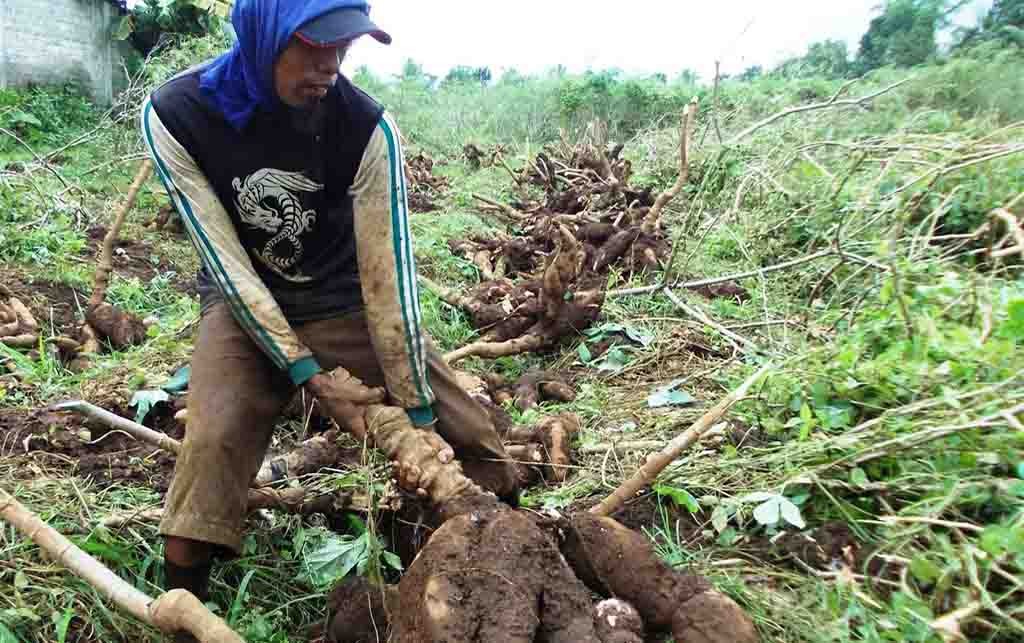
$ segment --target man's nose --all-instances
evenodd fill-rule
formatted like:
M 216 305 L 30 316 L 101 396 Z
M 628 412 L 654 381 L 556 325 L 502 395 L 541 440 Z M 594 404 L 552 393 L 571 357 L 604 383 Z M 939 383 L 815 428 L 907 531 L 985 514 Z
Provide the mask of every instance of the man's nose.
M 314 64 L 315 70 L 319 73 L 330 74 L 334 74 L 338 73 L 339 68 L 337 48 L 330 47 L 317 50 L 314 60 Z

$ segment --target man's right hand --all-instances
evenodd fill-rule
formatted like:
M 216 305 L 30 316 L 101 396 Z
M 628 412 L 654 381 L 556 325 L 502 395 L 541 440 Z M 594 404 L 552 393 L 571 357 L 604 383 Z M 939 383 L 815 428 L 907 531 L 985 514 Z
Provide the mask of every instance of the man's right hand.
M 366 435 L 364 412 L 366 405 L 385 403 L 386 391 L 381 387 L 371 388 L 364 385 L 361 380 L 339 367 L 327 373 L 321 373 L 314 376 L 305 383 L 306 389 L 314 395 L 326 414 L 336 421 L 341 427 L 347 429 L 358 439 L 363 439 Z

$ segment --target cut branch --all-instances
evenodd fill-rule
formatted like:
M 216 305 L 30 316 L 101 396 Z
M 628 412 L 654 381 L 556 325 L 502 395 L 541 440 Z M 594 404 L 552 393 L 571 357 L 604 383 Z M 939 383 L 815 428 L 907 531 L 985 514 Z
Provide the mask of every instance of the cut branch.
M 868 102 L 910 81 L 912 76 L 901 80 L 873 93 L 857 98 L 839 100 L 839 98 L 856 80 L 850 81 L 843 86 L 838 92 L 827 101 L 790 108 L 777 113 L 749 127 L 733 137 L 727 142 L 725 146 L 733 146 L 749 137 L 759 130 L 791 115 L 834 107 L 850 106 L 862 107 Z
M 740 349 L 745 351 L 760 352 L 761 350 L 757 345 L 718 323 L 712 320 L 700 311 L 689 306 L 678 297 L 670 288 L 665 288 L 664 291 L 666 295 L 680 310 L 721 334 L 729 340 L 738 345 Z
M 829 249 L 779 264 L 751 271 L 702 280 L 674 283 L 670 287 L 690 289 L 713 285 L 721 283 L 736 281 L 796 267 L 826 257 L 836 255 L 836 251 Z M 658 291 L 664 287 L 661 283 L 656 285 L 634 288 L 609 291 L 607 297 L 617 297 L 650 293 Z
M 113 247 L 119 235 L 127 215 L 132 209 L 143 184 L 149 177 L 153 168 L 152 160 L 146 159 L 140 166 L 123 203 L 117 212 L 111 225 L 104 238 L 94 279 L 93 291 L 89 301 L 89 308 L 94 308 L 104 302 L 113 269 Z
M 590 509 L 590 513 L 605 516 L 613 514 L 628 500 L 644 488 L 653 483 L 661 472 L 691 446 L 700 440 L 726 413 L 735 403 L 746 395 L 749 389 L 774 367 L 769 362 L 750 377 L 707 412 L 684 432 L 675 438 L 659 452 L 650 456 L 642 467 L 629 479 L 624 482 L 604 500 Z
M 178 441 L 164 434 L 122 417 L 83 400 L 74 400 L 53 405 L 46 409 L 52 411 L 72 411 L 94 419 L 114 429 L 122 431 L 142 441 L 174 454 L 180 454 L 181 445 Z
M 203 643 L 244 643 L 243 639 L 233 632 L 224 621 L 209 611 L 193 594 L 181 589 L 169 591 L 154 600 L 131 585 L 44 522 L 4 490 L 0 490 L 0 518 L 9 523 L 64 567 L 87 582 L 102 595 L 122 609 L 141 621 L 156 627 L 166 633 L 189 632 Z
M 510 206 L 481 195 L 473 194 L 471 197 L 485 204 L 494 210 L 498 211 L 513 222 L 520 222 L 527 218 L 525 214 L 515 209 Z
M 646 234 L 652 234 L 658 230 L 663 209 L 670 202 L 680 193 L 688 181 L 689 175 L 689 147 L 693 123 L 698 105 L 697 99 L 693 98 L 683 111 L 680 128 L 679 172 L 675 183 L 667 190 L 660 194 L 642 224 L 642 231 Z

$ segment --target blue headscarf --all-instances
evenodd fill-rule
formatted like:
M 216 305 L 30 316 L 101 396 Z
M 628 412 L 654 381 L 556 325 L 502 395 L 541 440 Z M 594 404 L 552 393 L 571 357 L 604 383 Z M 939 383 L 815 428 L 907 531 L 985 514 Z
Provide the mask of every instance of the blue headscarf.
M 238 39 L 230 50 L 213 61 L 201 75 L 200 85 L 236 130 L 243 129 L 257 109 L 273 110 L 281 104 L 276 94 L 273 75 L 274 64 L 299 26 L 330 11 L 341 8 L 360 8 L 368 14 L 370 7 L 366 1 L 354 0 L 237 0 L 232 11 L 231 21 Z

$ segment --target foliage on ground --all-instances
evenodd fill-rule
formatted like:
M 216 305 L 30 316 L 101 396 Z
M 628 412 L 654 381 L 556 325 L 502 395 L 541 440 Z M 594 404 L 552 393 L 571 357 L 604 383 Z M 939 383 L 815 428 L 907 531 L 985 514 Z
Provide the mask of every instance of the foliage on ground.
M 987 249 L 1006 232 L 989 215 L 1024 192 L 1021 52 L 1012 46 L 988 43 L 938 65 L 906 70 L 881 69 L 848 89 L 846 96 L 866 95 L 908 76 L 910 81 L 866 104 L 791 115 L 728 145 L 719 144 L 779 110 L 830 100 L 843 84 L 823 77 L 789 79 L 773 74 L 712 87 L 658 79 L 629 80 L 606 75 L 450 83 L 434 89 L 414 77 L 387 86 L 365 75 L 357 78 L 393 110 L 412 146 L 438 155 L 451 186 L 439 212 L 416 215 L 412 223 L 421 270 L 449 287 L 471 286 L 475 267 L 449 252 L 446 239 L 493 227 L 475 208 L 472 193 L 515 199 L 508 173 L 497 165 L 474 170 L 460 157 L 462 144 L 503 145 L 514 169 L 564 134 L 571 141 L 594 116 L 607 120 L 641 184 L 663 189 L 676 177 L 676 112 L 696 93 L 702 106 L 691 181 L 665 221 L 679 248 L 674 278 L 684 282 L 744 272 L 745 298 L 710 298 L 681 287 L 676 294 L 719 324 L 717 330 L 689 317 L 660 293 L 610 297 L 596 331 L 560 352 L 470 363 L 511 377 L 540 366 L 571 372 L 579 393 L 575 402 L 509 412 L 517 422 L 566 409 L 584 418 L 577 465 L 567 484 L 532 491 L 523 502 L 536 510 L 587 507 L 636 469 L 644 452 L 603 449 L 609 443 L 670 438 L 768 358 L 777 365 L 767 380 L 710 439 L 677 461 L 622 519 L 645 529 L 667 561 L 695 568 L 744 605 L 769 641 L 941 641 L 953 621 L 971 641 L 1020 641 L 1024 580 L 1024 399 L 1024 290 L 1018 257 L 995 258 Z M 91 110 L 72 92 L 60 88 L 0 93 L 0 125 L 26 143 L 0 133 L 0 257 L 11 280 L 37 287 L 49 280 L 87 298 L 91 274 L 90 229 L 108 221 L 140 158 L 134 111 L 145 89 L 216 50 L 224 42 L 208 36 L 162 52 L 140 71 L 137 89 L 110 113 Z M 155 181 L 146 187 L 123 237 L 143 242 L 157 275 L 115 277 L 111 296 L 120 305 L 158 320 L 146 345 L 99 360 L 87 374 L 71 374 L 46 352 L 3 351 L 0 361 L 15 374 L 0 385 L 0 417 L 6 426 L 51 401 L 75 394 L 125 408 L 136 390 L 158 387 L 188 358 L 199 307 L 186 282 L 197 266 L 184 238 L 142 226 L 166 200 Z M 270 515 L 252 524 L 242 557 L 219 568 L 214 580 L 214 604 L 250 642 L 308 641 L 307 629 L 321 618 L 327 585 L 345 572 L 393 574 L 394 560 L 372 520 L 342 525 Z M 5 487 L 139 588 L 155 593 L 162 580 L 160 541 L 148 522 L 111 530 L 96 526 L 105 515 L 158 506 L 160 493 L 139 483 L 102 484 L 73 474 L 74 465 L 33 445 L 58 441 L 56 428 L 43 426 L 36 437 L 14 445 L 0 436 L 0 469 Z M 105 604 L 97 594 L 40 558 L 33 547 L 7 529 L 0 531 L 0 642 L 157 640 Z M 424 318 L 442 349 L 457 348 L 475 336 L 463 314 L 424 291 Z M 363 466 L 303 483 L 380 494 L 387 469 L 368 455 Z M 656 274 L 609 278 L 612 290 L 652 284 Z M 588 348 L 612 336 L 620 342 L 611 355 L 588 360 Z M 820 258 L 777 273 L 756 271 L 817 253 Z M 720 330 L 739 333 L 758 350 L 743 349 Z M 303 428 L 288 425 L 280 439 L 292 439 Z

